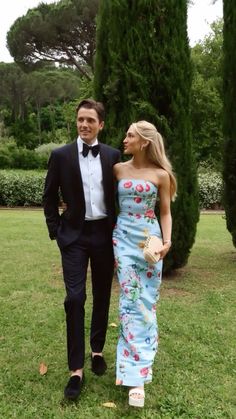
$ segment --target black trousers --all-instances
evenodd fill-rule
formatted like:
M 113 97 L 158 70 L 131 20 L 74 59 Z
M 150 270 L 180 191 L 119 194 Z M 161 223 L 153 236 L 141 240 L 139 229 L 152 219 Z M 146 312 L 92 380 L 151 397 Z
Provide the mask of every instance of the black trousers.
M 84 307 L 86 299 L 86 281 L 88 264 L 90 259 L 92 287 L 93 302 L 90 335 L 90 344 L 92 352 L 102 352 L 105 342 L 107 328 L 114 263 L 113 251 L 111 233 L 106 219 L 94 221 L 85 221 L 82 231 L 76 241 L 61 250 L 63 272 L 66 291 L 66 296 L 64 304 L 66 314 L 67 334 L 67 342 L 68 364 L 70 370 L 83 369 L 85 357 L 85 338 L 84 323 L 85 311 Z

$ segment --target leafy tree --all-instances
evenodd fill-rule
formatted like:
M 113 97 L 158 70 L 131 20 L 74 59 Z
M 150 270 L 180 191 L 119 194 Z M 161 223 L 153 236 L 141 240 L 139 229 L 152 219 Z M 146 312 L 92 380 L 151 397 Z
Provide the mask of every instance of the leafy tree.
M 11 117 L 14 121 L 18 118 L 24 119 L 26 112 L 26 103 L 27 97 L 25 91 L 26 76 L 19 68 L 16 64 L 0 63 L 0 89 L 1 93 L 0 98 L 0 107 L 3 108 L 4 106 L 10 109 Z
M 222 153 L 223 145 L 222 122 L 222 111 L 223 107 L 222 96 L 222 68 L 223 20 L 221 19 L 211 24 L 212 33 L 204 38 L 204 40 L 192 48 L 191 54 L 193 65 L 193 78 L 191 102 L 192 129 L 193 133 L 193 146 L 198 164 L 205 162 L 217 168 L 222 167 Z
M 93 59 L 95 47 L 95 32 L 96 28 L 95 21 L 98 5 L 98 0 L 62 0 L 58 2 L 51 4 L 40 3 L 38 7 L 28 10 L 26 15 L 17 19 L 11 27 L 7 35 L 7 42 L 8 48 L 15 61 L 25 69 L 37 68 L 43 65 L 47 62 L 57 62 L 62 64 L 76 67 L 82 75 L 90 79 L 93 66 Z
M 194 66 L 196 70 L 201 73 L 205 80 L 214 79 L 216 87 L 221 94 L 222 92 L 222 73 L 223 57 L 222 53 L 223 41 L 223 19 L 218 19 L 210 25 L 211 31 L 203 40 L 197 44 L 192 49 L 192 57 L 194 61 Z
M 232 236 L 233 243 L 236 248 L 236 86 L 235 82 L 236 78 L 236 50 L 235 46 L 236 34 L 236 5 L 234 0 L 224 0 L 223 6 L 224 14 L 224 90 L 224 123 L 223 128 L 225 144 L 224 163 L 223 180 L 224 178 L 224 192 L 225 208 L 227 227 Z
M 55 131 L 58 126 L 56 122 L 56 114 L 62 112 L 58 111 L 58 104 L 67 100 L 71 100 L 79 96 L 79 90 L 80 82 L 77 74 L 73 71 L 58 70 L 36 71 L 29 74 L 28 92 L 31 103 L 36 111 L 37 116 L 38 136 L 39 140 L 38 144 L 41 144 L 42 140 L 42 129 L 50 130 L 52 132 L 52 136 L 55 136 Z M 44 106 L 44 118 L 42 118 L 42 109 Z
M 64 119 L 62 106 L 66 103 L 79 97 L 84 91 L 84 85 L 89 84 L 79 78 L 78 72 L 70 69 L 45 68 L 40 71 L 36 71 L 26 74 L 15 64 L 10 64 L 0 63 L 0 87 L 1 91 L 0 104 L 1 119 L 9 130 L 9 134 L 15 137 L 18 146 L 24 146 L 28 148 L 33 148 L 38 145 L 45 142 L 55 140 L 56 130 L 67 126 L 67 121 Z M 45 134 L 45 130 L 50 132 L 50 138 Z
M 178 180 L 178 197 L 173 206 L 173 247 L 165 261 L 165 270 L 169 271 L 182 266 L 187 262 L 190 250 L 194 242 L 195 235 L 198 218 L 198 198 L 196 174 L 196 169 L 193 160 L 191 140 L 190 111 L 191 68 L 186 25 L 187 1 L 157 0 L 117 0 L 113 2 L 106 0 L 101 0 L 98 18 L 97 49 L 95 71 L 95 97 L 104 102 L 107 112 L 104 136 L 104 141 L 118 147 L 122 147 L 121 142 L 130 123 L 136 120 L 145 119 L 155 124 L 160 132 L 164 135 L 168 152 L 173 163 Z

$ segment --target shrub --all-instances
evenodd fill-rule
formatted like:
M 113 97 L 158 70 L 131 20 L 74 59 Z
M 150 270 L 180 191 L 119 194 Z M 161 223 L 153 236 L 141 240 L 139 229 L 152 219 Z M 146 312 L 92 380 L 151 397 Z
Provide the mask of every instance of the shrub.
M 0 170 L 0 205 L 11 206 L 42 206 L 42 197 L 46 172 L 42 171 L 9 170 L 8 170 Z M 199 188 L 199 195 L 200 209 L 214 209 L 223 208 L 222 200 L 223 188 L 223 182 L 220 173 L 213 171 L 205 170 L 200 171 L 198 174 Z
M 223 181 L 221 176 L 219 172 L 203 170 L 198 173 L 199 191 L 199 201 L 200 209 L 223 209 Z
M 12 207 L 15 206 L 42 206 L 42 197 L 44 185 L 45 177 L 45 172 L 34 171 L 14 170 L 0 170 L 0 204 L 6 206 Z
M 29 170 L 30 169 L 43 169 L 47 167 L 47 163 L 48 159 L 47 156 L 38 156 L 35 152 L 34 150 L 29 150 L 25 148 L 15 148 L 12 152 L 13 162 L 13 164 L 12 168 L 19 169 Z
M 21 147 L 18 148 L 14 143 L 8 143 L 0 145 L 0 169 L 23 169 L 27 170 L 32 169 L 46 169 L 47 165 L 48 157 L 47 155 L 39 155 L 33 150 L 31 150 Z
M 3 168 L 8 168 L 12 167 L 13 161 L 12 154 L 10 152 L 8 147 L 4 145 L 0 145 L 0 168 L 5 169 Z
M 43 144 L 39 146 L 35 149 L 35 153 L 40 156 L 47 156 L 47 158 L 48 158 L 53 150 L 66 144 L 62 143 L 64 144 L 53 143 L 55 142 L 51 142 L 49 143 Z

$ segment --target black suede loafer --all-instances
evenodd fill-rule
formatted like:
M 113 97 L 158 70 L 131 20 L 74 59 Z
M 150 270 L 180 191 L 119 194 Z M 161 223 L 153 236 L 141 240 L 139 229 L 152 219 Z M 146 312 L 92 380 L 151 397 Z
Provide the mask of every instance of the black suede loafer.
M 77 375 L 73 375 L 75 376 L 71 376 L 65 388 L 64 393 L 65 398 L 69 400 L 76 400 L 79 396 L 81 392 L 82 387 L 84 382 L 84 374 L 82 378 Z
M 91 366 L 92 372 L 99 376 L 103 375 L 107 369 L 107 365 L 103 356 L 98 355 L 92 356 L 92 353 L 91 356 Z

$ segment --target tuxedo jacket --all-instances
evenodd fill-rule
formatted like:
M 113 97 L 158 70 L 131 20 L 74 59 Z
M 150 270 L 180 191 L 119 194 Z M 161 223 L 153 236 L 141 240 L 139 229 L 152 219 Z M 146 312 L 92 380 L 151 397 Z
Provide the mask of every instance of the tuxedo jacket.
M 44 212 L 49 233 L 50 239 L 57 239 L 59 247 L 63 248 L 77 239 L 82 228 L 85 217 L 85 202 L 82 179 L 79 162 L 77 141 L 56 149 L 51 154 L 48 165 L 48 170 L 46 178 L 43 199 Z M 113 165 L 120 161 L 120 151 L 113 148 L 105 144 L 100 143 L 100 155 L 102 170 L 104 193 L 109 228 L 111 233 L 116 220 L 115 189 L 115 185 L 113 173 Z M 59 204 L 61 199 L 66 203 L 67 208 L 60 216 L 59 209 Z

